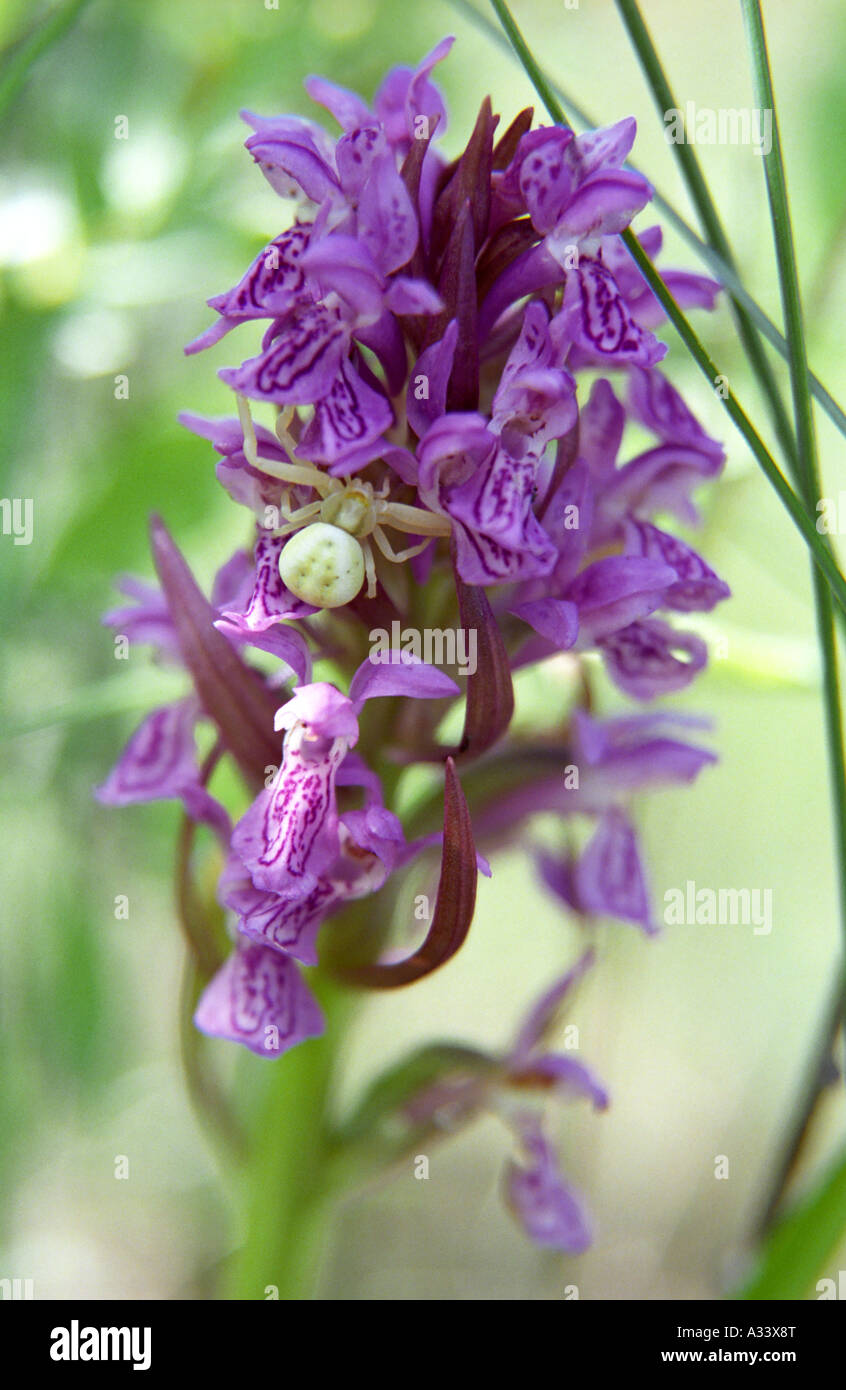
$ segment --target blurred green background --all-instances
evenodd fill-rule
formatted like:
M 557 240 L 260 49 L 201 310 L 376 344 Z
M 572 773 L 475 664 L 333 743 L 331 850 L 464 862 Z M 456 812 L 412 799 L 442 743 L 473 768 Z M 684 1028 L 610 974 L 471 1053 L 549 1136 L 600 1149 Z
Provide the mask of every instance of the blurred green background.
M 34 499 L 34 539 L 28 548 L 1 536 L 2 670 L 0 1184 L 0 1277 L 34 1278 L 36 1298 L 181 1298 L 213 1295 L 217 1270 L 242 1237 L 229 1174 L 191 1108 L 182 1078 L 178 1019 L 182 950 L 171 896 L 175 806 L 108 812 L 91 798 L 141 712 L 181 687 L 138 651 L 116 663 L 110 633 L 98 625 L 116 572 L 148 573 L 146 518 L 160 510 L 203 580 L 242 538 L 243 523 L 214 479 L 211 449 L 176 425 L 179 409 L 222 414 L 230 405 L 214 368 L 234 359 L 229 344 L 187 360 L 181 347 L 212 321 L 203 301 L 230 286 L 289 215 L 244 152 L 238 110 L 307 112 L 301 78 L 315 71 L 371 96 L 387 66 L 415 62 L 447 31 L 459 41 L 438 75 L 451 109 L 447 148 L 457 151 L 488 91 L 505 122 L 534 97 L 516 64 L 449 5 L 344 0 L 161 0 L 127 3 L 92 0 L 63 39 L 42 56 L 5 115 L 0 170 L 2 496 Z M 603 930 L 600 962 L 573 1007 L 584 1052 L 613 1092 L 607 1115 L 562 1106 L 555 1123 L 567 1169 L 586 1194 L 598 1232 L 593 1250 L 568 1262 L 532 1249 L 501 1206 L 498 1188 L 509 1139 L 492 1119 L 455 1138 L 434 1154 L 427 1183 L 406 1171 L 343 1202 L 325 1252 L 319 1293 L 326 1298 L 557 1299 L 574 1283 L 583 1298 L 717 1298 L 743 1274 L 747 1236 L 792 1113 L 837 964 L 838 935 L 819 684 L 806 558 L 792 527 L 704 383 L 673 342 L 668 366 L 699 417 L 729 445 L 727 476 L 709 496 L 702 550 L 736 595 L 707 625 L 721 655 L 678 705 L 713 715 L 721 763 L 692 789 L 657 794 L 639 804 L 657 909 L 668 887 L 698 885 L 772 888 L 774 925 L 768 937 L 742 927 L 674 927 L 652 942 L 620 925 Z M 468 944 L 449 968 L 414 989 L 364 1004 L 344 1055 L 342 1102 L 413 1043 L 446 1036 L 503 1047 L 529 999 L 575 957 L 577 930 L 533 882 L 525 853 L 498 857 Z M 842 326 L 846 305 L 846 14 L 837 0 L 768 0 L 766 11 L 815 367 L 837 399 L 846 398 Z M 634 161 L 690 216 L 671 155 L 611 0 L 516 0 L 514 13 L 548 70 L 603 124 L 633 112 L 640 122 Z M 654 0 L 643 6 L 679 99 L 718 109 L 752 102 L 739 9 L 729 0 L 696 7 Z M 750 290 L 779 318 L 761 161 L 746 147 L 699 148 Z M 726 308 L 698 325 L 738 393 L 764 419 Z M 824 1165 L 843 1126 L 843 1102 L 833 1089 L 814 1132 L 800 1187 Z M 0 11 L 0 44 L 11 44 L 38 19 L 38 6 L 7 1 Z M 843 441 L 819 423 L 828 495 L 844 486 Z M 210 1045 L 229 1079 L 267 1065 Z M 698 268 L 689 249 L 668 233 L 663 263 Z M 729 1157 L 730 1180 L 714 1180 L 715 1156 Z M 115 896 L 129 897 L 129 920 L 115 919 Z M 115 1179 L 116 1156 L 129 1157 L 129 1179 Z M 116 376 L 128 378 L 129 399 L 116 399 Z M 128 117 L 129 139 L 114 138 L 119 116 Z

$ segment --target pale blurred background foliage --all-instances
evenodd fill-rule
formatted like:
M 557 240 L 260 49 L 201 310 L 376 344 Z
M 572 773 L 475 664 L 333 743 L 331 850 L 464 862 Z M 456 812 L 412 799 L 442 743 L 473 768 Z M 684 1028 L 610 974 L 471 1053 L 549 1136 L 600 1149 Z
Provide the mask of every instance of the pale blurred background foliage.
M 233 359 L 229 346 L 186 360 L 181 347 L 211 321 L 205 298 L 228 287 L 287 215 L 243 150 L 238 109 L 309 111 L 301 78 L 316 71 L 371 95 L 388 65 L 415 62 L 446 31 L 459 39 L 439 76 L 452 112 L 447 146 L 457 150 L 488 91 L 505 123 L 534 96 L 515 63 L 448 5 L 359 0 L 152 0 L 142 5 L 93 0 L 70 33 L 40 61 L 6 117 L 0 175 L 3 497 L 33 497 L 36 529 L 29 548 L 0 537 L 3 669 L 1 840 L 0 1277 L 34 1278 L 37 1297 L 213 1297 L 218 1267 L 241 1237 L 224 1166 L 190 1107 L 181 1074 L 178 1021 L 181 954 L 171 886 L 176 807 L 105 811 L 90 796 L 142 711 L 181 687 L 138 651 L 118 663 L 98 614 L 113 602 L 111 577 L 126 570 L 148 575 L 146 518 L 160 510 L 203 579 L 243 538 L 243 523 L 214 479 L 211 450 L 175 424 L 180 408 L 223 414 L 229 403 L 214 368 Z M 416 1182 L 410 1168 L 342 1204 L 325 1254 L 320 1296 L 359 1299 L 556 1299 L 573 1283 L 584 1298 L 718 1298 L 742 1273 L 744 1243 L 795 1101 L 837 963 L 838 935 L 821 707 L 806 558 L 796 535 L 738 436 L 667 329 L 671 370 L 698 415 L 729 447 L 727 476 L 708 496 L 702 551 L 735 592 L 707 628 L 725 653 L 676 705 L 713 715 L 720 765 L 691 789 L 656 794 L 639 802 L 657 912 L 670 886 L 772 888 L 774 928 L 768 937 L 743 927 L 674 927 L 652 942 L 620 924 L 603 929 L 599 963 L 572 1009 L 584 1051 L 613 1093 L 607 1115 L 562 1106 L 556 1125 L 567 1168 L 586 1194 L 597 1228 L 593 1250 L 568 1262 L 532 1249 L 504 1210 L 497 1192 L 509 1138 L 491 1119 L 432 1152 L 430 1180 Z M 466 949 L 431 981 L 364 1005 L 344 1058 L 344 1102 L 367 1078 L 414 1043 L 445 1036 L 503 1047 L 530 998 L 576 957 L 578 930 L 534 883 L 525 852 L 498 857 Z M 837 0 L 768 0 L 766 8 L 814 365 L 836 398 L 846 398 L 842 327 L 846 304 L 846 14 Z M 669 149 L 611 0 L 516 0 L 515 15 L 549 71 L 602 123 L 637 114 L 636 163 L 690 216 Z M 718 109 L 752 102 L 739 12 L 732 0 L 696 6 L 651 0 L 643 7 L 679 99 Z M 779 318 L 761 161 L 746 147 L 699 148 L 750 290 Z M 738 393 L 764 419 L 726 308 L 696 322 Z M 827 1159 L 844 1107 L 831 1092 L 801 1181 Z M 844 442 L 819 424 L 827 493 L 839 493 Z M 36 7 L 7 1 L 0 15 L 4 46 L 34 22 Z M 232 1084 L 252 1084 L 266 1064 L 248 1057 L 233 1065 L 222 1044 L 210 1044 Z M 543 671 L 522 692 L 526 705 L 557 690 L 555 671 Z M 668 232 L 663 263 L 696 267 L 691 251 Z M 714 1180 L 715 1156 L 730 1158 L 730 1180 Z M 130 1179 L 115 1180 L 116 1155 L 129 1156 Z M 129 920 L 115 920 L 114 900 L 129 896 Z M 129 400 L 114 398 L 117 375 L 128 376 Z M 129 140 L 113 137 L 119 115 L 129 117 Z

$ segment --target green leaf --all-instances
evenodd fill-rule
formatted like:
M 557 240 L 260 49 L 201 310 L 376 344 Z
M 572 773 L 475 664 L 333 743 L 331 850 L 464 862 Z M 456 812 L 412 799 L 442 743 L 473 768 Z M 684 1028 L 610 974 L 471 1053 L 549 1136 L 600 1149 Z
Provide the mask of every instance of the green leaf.
M 109 676 L 72 692 L 59 703 L 14 713 L 0 723 L 0 741 L 47 729 L 96 722 L 114 714 L 145 712 L 157 704 L 184 697 L 186 686 L 184 673 L 157 667 L 130 670 Z
M 464 1045 L 433 1043 L 404 1056 L 401 1061 L 381 1074 L 369 1087 L 353 1113 L 336 1132 L 336 1140 L 343 1145 L 366 1142 L 378 1136 L 386 1126 L 399 1119 L 401 1110 L 414 1094 L 448 1075 L 475 1073 L 481 1077 L 491 1072 L 498 1064 L 495 1058 Z
M 4 111 L 12 102 L 27 79 L 31 68 L 38 58 L 58 41 L 71 27 L 90 0 L 66 0 L 66 3 L 57 5 L 44 19 L 39 21 L 19 43 L 7 54 L 0 55 L 0 112 Z
M 834 1256 L 846 1232 L 846 1154 L 844 1154 L 815 1188 L 774 1230 L 767 1244 L 757 1271 L 737 1296 L 747 1300 L 802 1300 L 808 1296 L 816 1279 L 825 1273 L 827 1261 Z

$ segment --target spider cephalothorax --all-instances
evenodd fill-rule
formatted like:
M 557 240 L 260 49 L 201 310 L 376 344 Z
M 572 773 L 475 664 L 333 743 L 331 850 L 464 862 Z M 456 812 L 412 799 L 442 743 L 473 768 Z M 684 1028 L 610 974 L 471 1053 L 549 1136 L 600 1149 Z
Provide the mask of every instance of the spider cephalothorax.
M 450 535 L 450 523 L 442 516 L 389 498 L 391 480 L 388 475 L 377 492 L 369 481 L 355 478 L 342 479 L 328 475 L 309 462 L 281 462 L 260 457 L 247 399 L 238 395 L 238 408 L 244 435 L 244 455 L 252 466 L 296 487 L 311 488 L 319 499 L 291 509 L 289 493 L 285 492 L 280 509 L 283 521 L 274 534 L 292 537 L 280 554 L 279 567 L 284 584 L 296 597 L 319 608 L 334 608 L 348 603 L 359 593 L 366 579 L 368 597 L 375 597 L 377 581 L 371 538 L 385 559 L 398 564 L 421 552 L 433 537 Z M 394 550 L 384 531 L 385 526 L 426 539 L 400 551 Z M 280 412 L 276 433 L 291 452 L 287 428 L 291 412 Z

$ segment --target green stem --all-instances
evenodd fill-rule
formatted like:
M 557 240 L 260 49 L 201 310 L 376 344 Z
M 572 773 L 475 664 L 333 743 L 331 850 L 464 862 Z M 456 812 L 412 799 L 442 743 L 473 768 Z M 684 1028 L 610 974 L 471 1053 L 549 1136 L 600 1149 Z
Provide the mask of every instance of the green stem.
M 653 183 L 653 204 L 691 247 L 711 272 L 742 306 L 761 334 L 786 361 L 788 355 L 788 344 L 782 333 L 741 283 L 733 266 L 696 232 Z M 516 57 L 508 38 L 467 0 L 449 0 L 453 7 L 464 14 L 499 46 Z M 592 130 L 599 124 L 575 99 L 538 66 L 538 70 L 545 85 L 572 113 L 583 128 Z M 815 374 L 810 373 L 811 391 L 840 433 L 846 436 L 846 414 Z M 633 172 L 641 172 L 630 164 Z
M 771 148 L 764 161 L 784 315 L 790 347 L 790 372 L 798 446 L 798 483 L 808 509 L 815 509 L 822 492 L 809 378 L 804 324 L 780 133 L 759 0 L 743 0 L 743 11 L 753 63 L 757 98 L 762 107 L 773 111 L 773 135 Z M 830 594 L 815 572 L 814 579 L 819 639 L 823 656 L 826 721 L 836 825 L 841 916 L 846 949 L 846 763 L 844 759 L 843 730 L 835 634 Z
M 314 1297 L 329 1205 L 344 1171 L 332 1149 L 327 1115 L 336 1059 L 342 1054 L 341 1039 L 354 996 L 312 972 L 308 975 L 326 1015 L 327 1025 L 324 1035 L 306 1041 L 271 1063 L 257 1062 L 271 1072 L 253 1137 L 252 1156 L 245 1169 L 243 1197 L 246 1221 L 246 1238 L 227 1271 L 223 1297 L 241 1300 L 277 1298 L 286 1301 L 303 1301 Z
M 774 428 L 794 482 L 803 495 L 807 509 L 813 510 L 819 495 L 819 487 L 810 492 L 802 487 L 800 458 L 792 425 L 758 330 L 745 305 L 728 285 L 733 312 L 747 357 L 765 396 Z M 693 144 L 684 140 L 673 145 L 685 183 L 711 247 L 715 249 L 736 276 L 737 268 L 728 238 L 704 176 Z M 615 0 L 652 92 L 658 113 L 680 109 L 668 81 L 636 0 Z M 825 655 L 829 641 L 823 629 L 819 636 L 824 672 L 829 671 L 831 654 Z M 814 574 L 813 581 L 817 598 L 818 627 L 825 628 L 825 623 L 820 624 L 820 604 L 830 607 L 828 597 L 820 599 L 820 589 Z M 781 167 L 781 157 L 772 153 L 768 157 Z M 789 364 L 792 358 L 789 342 L 785 353 Z M 784 318 L 788 327 L 796 318 Z M 805 362 L 806 382 L 811 377 Z
M 771 365 L 758 332 L 745 306 L 728 286 L 730 302 L 747 358 L 758 380 L 769 408 L 774 430 L 787 460 L 796 458 L 796 445 L 789 417 Z M 703 173 L 693 145 L 684 139 L 673 146 L 688 191 L 710 245 L 736 274 L 737 266 L 726 234 Z M 615 0 L 650 87 L 659 116 L 679 108 L 641 14 L 636 0 Z
M 732 391 L 728 389 L 720 398 L 725 409 L 745 440 L 809 549 L 815 564 L 825 577 L 841 609 L 846 613 L 846 583 L 832 554 L 816 530 L 813 518 L 789 484 Z M 633 233 L 629 229 L 621 235 L 627 249 L 688 350 L 712 388 L 727 379 L 713 361 Z M 491 0 L 507 34 L 530 79 L 544 102 L 551 117 L 557 124 L 567 127 L 565 114 L 516 25 L 504 0 Z
M 785 324 L 790 348 L 790 375 L 798 443 L 797 482 L 810 510 L 822 493 L 809 378 L 805 331 L 780 132 L 762 16 L 758 0 L 743 0 L 743 12 L 759 108 L 772 111 L 773 135 L 770 151 L 765 155 L 765 172 Z M 815 1059 L 812 1078 L 801 1105 L 802 1123 L 795 1128 L 766 1208 L 765 1219 L 772 1220 L 791 1174 L 815 1110 L 824 1075 L 823 1062 L 830 1052 L 843 1012 L 843 1002 L 846 997 L 846 767 L 836 637 L 830 593 L 816 570 L 812 571 L 818 638 L 822 656 L 825 721 L 834 817 L 841 928 L 844 944 L 842 967 L 844 974 L 839 1001 L 823 1034 L 823 1055 Z

